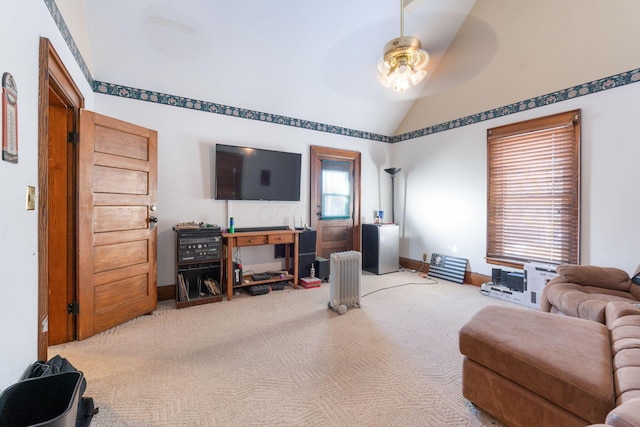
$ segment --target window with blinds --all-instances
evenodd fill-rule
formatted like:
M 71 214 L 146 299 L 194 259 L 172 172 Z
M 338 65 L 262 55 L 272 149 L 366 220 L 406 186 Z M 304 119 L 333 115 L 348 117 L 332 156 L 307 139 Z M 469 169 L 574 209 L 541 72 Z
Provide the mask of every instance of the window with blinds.
M 487 263 L 508 265 L 533 261 L 558 264 L 579 262 L 580 186 L 580 109 L 487 130 L 488 167 L 487 238 Z

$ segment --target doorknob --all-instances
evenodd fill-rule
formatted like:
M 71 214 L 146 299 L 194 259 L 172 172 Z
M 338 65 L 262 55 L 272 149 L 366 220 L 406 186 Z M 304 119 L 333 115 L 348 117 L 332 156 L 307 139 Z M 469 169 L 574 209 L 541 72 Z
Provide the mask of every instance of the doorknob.
M 158 218 L 153 216 L 149 218 L 149 229 L 152 230 L 155 228 L 155 224 L 158 222 Z

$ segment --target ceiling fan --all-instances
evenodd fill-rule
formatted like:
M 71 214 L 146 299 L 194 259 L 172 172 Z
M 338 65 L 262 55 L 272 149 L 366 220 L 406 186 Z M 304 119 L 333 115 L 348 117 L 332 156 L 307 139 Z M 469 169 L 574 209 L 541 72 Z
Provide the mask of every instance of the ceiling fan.
M 393 87 L 394 91 L 402 92 L 411 86 L 419 84 L 427 75 L 426 67 L 429 61 L 430 57 L 429 53 L 422 49 L 421 42 L 417 37 L 409 36 L 404 36 L 404 1 L 400 0 L 401 33 L 399 37 L 394 38 L 385 45 L 383 57 L 379 60 L 378 67 L 380 74 L 377 76 L 381 84 L 386 87 Z M 411 2 L 416 0 L 407 0 Z

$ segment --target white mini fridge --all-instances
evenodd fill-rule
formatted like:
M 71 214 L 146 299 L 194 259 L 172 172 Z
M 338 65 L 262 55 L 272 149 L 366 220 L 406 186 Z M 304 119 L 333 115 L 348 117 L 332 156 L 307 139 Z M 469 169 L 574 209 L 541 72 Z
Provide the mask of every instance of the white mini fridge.
M 376 274 L 384 274 L 392 272 L 397 272 L 399 269 L 399 226 L 396 224 L 362 224 L 362 256 L 363 270 Z

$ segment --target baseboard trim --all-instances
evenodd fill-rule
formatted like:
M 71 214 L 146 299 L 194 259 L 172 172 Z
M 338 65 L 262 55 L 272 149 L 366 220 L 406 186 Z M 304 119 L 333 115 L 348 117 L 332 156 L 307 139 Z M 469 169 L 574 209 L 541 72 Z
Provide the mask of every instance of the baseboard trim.
M 157 290 L 157 300 L 160 301 L 171 300 L 175 300 L 175 285 L 167 285 L 163 286 L 159 286 Z
M 399 262 L 402 267 L 419 272 L 428 273 L 429 269 L 429 264 L 424 262 L 407 258 L 399 257 Z
M 464 281 L 469 284 L 476 286 L 480 286 L 484 283 L 491 281 L 491 277 L 483 274 L 471 272 L 466 271 Z

